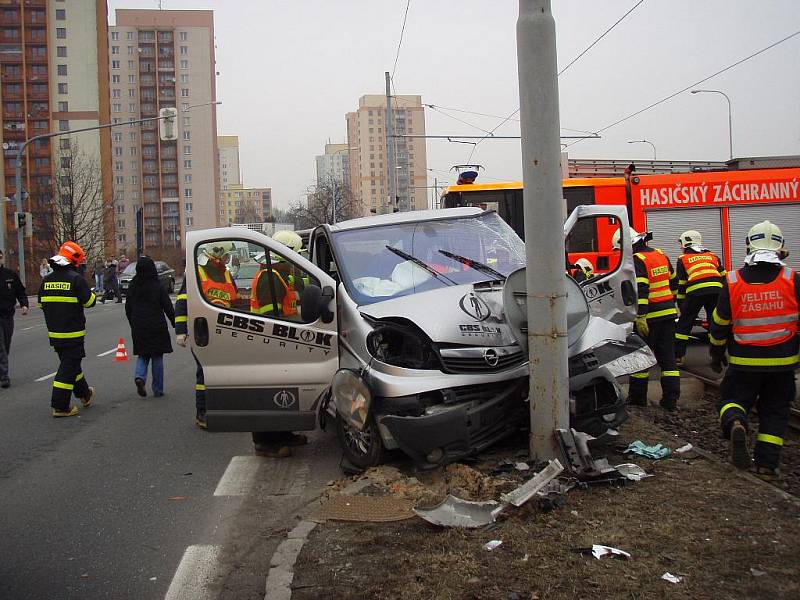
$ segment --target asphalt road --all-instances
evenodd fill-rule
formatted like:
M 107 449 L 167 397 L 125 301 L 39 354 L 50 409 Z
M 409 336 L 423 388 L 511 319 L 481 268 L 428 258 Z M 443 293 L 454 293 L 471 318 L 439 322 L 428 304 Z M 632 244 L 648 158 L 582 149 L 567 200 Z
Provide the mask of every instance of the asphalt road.
M 90 385 L 97 387 L 95 404 L 71 419 L 53 419 L 50 415 L 50 391 L 58 357 L 50 350 L 41 311 L 35 307 L 27 317 L 17 313 L 11 356 L 11 389 L 0 390 L 0 598 L 262 598 L 271 552 L 297 520 L 295 516 L 328 479 L 336 476 L 339 456 L 332 434 L 314 433 L 311 445 L 299 449 L 290 460 L 254 458 L 249 433 L 205 433 L 194 426 L 194 363 L 188 350 L 175 346 L 175 352 L 165 357 L 165 397 L 140 399 L 133 384 L 133 361 L 114 362 L 117 339 L 126 338 L 130 354 L 130 334 L 122 305 L 110 303 L 88 310 L 86 353 L 82 368 Z

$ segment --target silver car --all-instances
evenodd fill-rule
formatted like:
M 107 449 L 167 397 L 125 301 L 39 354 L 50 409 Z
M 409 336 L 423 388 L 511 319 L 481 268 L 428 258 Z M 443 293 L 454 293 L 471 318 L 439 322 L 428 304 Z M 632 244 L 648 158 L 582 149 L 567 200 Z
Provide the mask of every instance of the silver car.
M 317 227 L 309 236 L 309 260 L 258 232 L 226 228 L 187 233 L 187 282 L 190 333 L 196 355 L 205 369 L 208 429 L 220 431 L 299 431 L 333 420 L 347 460 L 359 468 L 381 463 L 385 450 L 400 449 L 423 467 L 448 462 L 480 451 L 527 425 L 528 365 L 525 329 L 524 283 L 525 249 L 523 242 L 496 213 L 472 207 L 377 216 Z M 599 437 L 626 419 L 625 402 L 615 378 L 654 365 L 654 357 L 629 326 L 636 313 L 635 279 L 627 227 L 622 227 L 623 250 L 612 272 L 593 278 L 581 287 L 569 278 L 570 409 L 573 426 Z M 247 242 L 250 256 L 263 255 L 260 272 L 247 301 L 235 294 L 221 303 L 213 285 L 226 289 L 224 264 L 209 264 L 206 249 L 221 245 L 240 246 Z M 624 207 L 579 207 L 566 223 L 566 234 L 583 218 L 627 222 Z

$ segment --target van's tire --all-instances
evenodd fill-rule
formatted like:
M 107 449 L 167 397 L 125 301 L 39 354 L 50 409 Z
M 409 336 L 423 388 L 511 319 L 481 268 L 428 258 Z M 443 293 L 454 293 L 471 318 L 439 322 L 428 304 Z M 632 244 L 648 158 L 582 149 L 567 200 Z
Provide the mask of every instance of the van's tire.
M 385 451 L 377 424 L 371 414 L 363 431 L 359 431 L 349 425 L 341 416 L 337 414 L 336 421 L 337 434 L 344 454 L 347 459 L 353 466 L 363 469 L 382 464 Z

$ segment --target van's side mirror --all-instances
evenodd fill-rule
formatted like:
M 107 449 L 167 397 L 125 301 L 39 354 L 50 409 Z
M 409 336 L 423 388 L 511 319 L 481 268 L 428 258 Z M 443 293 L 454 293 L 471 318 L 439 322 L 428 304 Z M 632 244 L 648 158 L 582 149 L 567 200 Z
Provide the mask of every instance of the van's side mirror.
M 304 322 L 313 322 L 320 319 L 325 323 L 330 323 L 333 319 L 333 313 L 329 308 L 329 303 L 334 297 L 334 291 L 332 287 L 327 286 L 323 289 L 318 286 L 313 284 L 305 285 L 302 295 L 300 304 L 301 316 Z

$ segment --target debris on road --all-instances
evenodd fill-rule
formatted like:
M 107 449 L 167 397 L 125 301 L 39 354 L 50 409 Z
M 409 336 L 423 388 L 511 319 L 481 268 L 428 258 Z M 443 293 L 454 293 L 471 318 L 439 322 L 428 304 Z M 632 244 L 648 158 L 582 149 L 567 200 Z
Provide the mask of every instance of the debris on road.
M 629 560 L 632 556 L 627 552 L 619 549 L 603 545 L 595 544 L 590 547 L 573 549 L 580 554 L 592 554 L 597 560 L 607 557 L 622 560 Z
M 750 570 L 751 575 L 755 577 L 759 577 L 761 576 L 766 575 L 766 571 L 764 571 L 754 568 L 751 567 Z
M 483 548 L 488 551 L 491 551 L 497 548 L 502 545 L 503 542 L 500 540 L 492 540 L 483 545 Z
M 671 583 L 676 584 L 681 582 L 683 578 L 678 576 L 676 576 L 668 572 L 666 572 L 662 575 L 661 579 L 663 579 Z
M 650 474 L 646 473 L 646 471 L 637 465 L 632 463 L 623 463 L 625 464 L 616 465 L 614 468 L 629 480 L 634 481 L 639 481 L 642 479 L 653 476 Z
M 653 459 L 660 459 L 668 457 L 671 451 L 661 443 L 654 445 L 647 445 L 638 439 L 630 444 L 624 452 L 624 454 L 632 453 Z
M 684 454 L 692 450 L 694 446 L 690 443 L 688 443 L 678 448 L 673 451 L 677 454 Z

